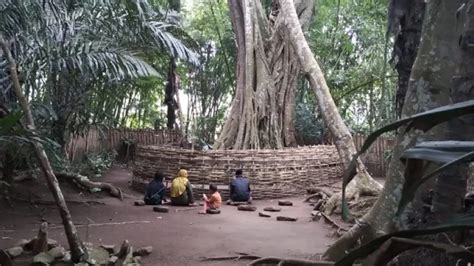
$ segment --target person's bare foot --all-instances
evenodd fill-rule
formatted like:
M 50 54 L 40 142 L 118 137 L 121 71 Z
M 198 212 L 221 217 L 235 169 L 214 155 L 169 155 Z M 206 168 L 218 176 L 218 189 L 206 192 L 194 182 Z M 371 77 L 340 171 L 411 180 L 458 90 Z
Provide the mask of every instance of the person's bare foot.
M 205 211 L 202 211 L 198 212 L 198 214 L 206 214 L 206 212 Z

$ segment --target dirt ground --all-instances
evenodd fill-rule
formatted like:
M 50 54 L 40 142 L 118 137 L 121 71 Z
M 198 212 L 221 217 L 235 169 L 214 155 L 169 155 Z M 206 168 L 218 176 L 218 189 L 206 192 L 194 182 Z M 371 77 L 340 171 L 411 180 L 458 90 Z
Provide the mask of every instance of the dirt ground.
M 128 186 L 131 175 L 129 171 L 120 166 L 114 166 L 104 178 L 104 181 L 114 183 L 131 196 L 122 201 L 99 194 L 81 193 L 67 184 L 62 184 L 66 193 L 66 199 L 70 201 L 69 207 L 81 238 L 85 241 L 97 244 L 119 244 L 126 238 L 134 247 L 153 246 L 154 252 L 143 260 L 144 265 L 246 265 L 249 261 L 201 262 L 202 257 L 231 256 L 239 252 L 262 256 L 268 256 L 302 258 L 310 258 L 318 253 L 322 253 L 334 239 L 327 236 L 333 230 L 322 222 L 312 222 L 310 216 L 311 206 L 302 202 L 303 196 L 291 199 L 295 206 L 282 208 L 281 214 L 299 218 L 296 222 L 277 222 L 274 213 L 271 218 L 258 217 L 258 211 L 265 207 L 278 205 L 276 200 L 257 201 L 253 204 L 259 208 L 256 212 L 241 212 L 231 206 L 224 206 L 220 215 L 202 215 L 197 213 L 203 207 L 171 207 L 170 213 L 155 213 L 150 206 L 140 207 L 133 206 L 133 201 L 142 196 L 131 190 Z M 66 241 L 57 211 L 53 205 L 41 205 L 33 206 L 29 203 L 15 202 L 15 208 L 11 209 L 2 202 L 0 208 L 0 248 L 9 248 L 22 238 L 30 239 L 35 236 L 40 223 L 44 220 L 50 223 L 50 238 L 57 240 L 67 247 Z M 25 183 L 23 193 L 31 196 L 46 191 L 35 185 Z M 79 202 L 85 200 L 90 201 L 89 205 Z M 89 223 L 89 229 L 85 226 Z

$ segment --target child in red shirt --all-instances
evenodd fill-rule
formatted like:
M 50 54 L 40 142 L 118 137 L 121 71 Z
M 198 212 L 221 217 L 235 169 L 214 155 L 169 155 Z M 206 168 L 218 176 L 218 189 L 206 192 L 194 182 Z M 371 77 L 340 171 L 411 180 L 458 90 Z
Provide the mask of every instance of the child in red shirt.
M 217 213 L 221 212 L 219 210 L 222 204 L 222 199 L 220 194 L 217 189 L 217 186 L 213 184 L 210 184 L 209 189 L 210 195 L 209 199 L 206 195 L 203 195 L 204 201 L 205 201 L 204 205 L 204 209 L 202 213 Z

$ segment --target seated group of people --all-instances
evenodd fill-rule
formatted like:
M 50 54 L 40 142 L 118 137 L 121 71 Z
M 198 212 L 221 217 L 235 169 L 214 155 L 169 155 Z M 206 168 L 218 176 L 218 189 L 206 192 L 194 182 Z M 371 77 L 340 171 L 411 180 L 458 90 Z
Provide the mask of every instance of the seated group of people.
M 170 190 L 170 194 L 171 204 L 177 206 L 196 206 L 193 193 L 192 186 L 188 178 L 188 172 L 184 169 L 180 169 L 176 177 L 172 179 Z M 230 197 L 229 202 L 251 202 L 251 196 L 250 183 L 248 178 L 244 176 L 242 170 L 240 169 L 236 171 L 235 179 L 234 177 L 229 185 L 230 193 Z M 159 205 L 166 202 L 165 195 L 165 190 L 166 188 L 163 182 L 165 175 L 159 170 L 155 175 L 153 180 L 148 184 L 144 198 L 145 204 L 150 205 Z M 210 183 L 209 188 L 209 195 L 203 195 L 206 211 L 215 210 L 220 208 L 222 203 L 222 199 L 220 194 L 216 185 Z

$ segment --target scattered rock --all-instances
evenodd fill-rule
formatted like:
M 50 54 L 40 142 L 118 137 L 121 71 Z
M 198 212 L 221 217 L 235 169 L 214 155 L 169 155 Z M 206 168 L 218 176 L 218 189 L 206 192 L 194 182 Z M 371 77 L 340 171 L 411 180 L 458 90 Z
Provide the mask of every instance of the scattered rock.
M 219 214 L 222 212 L 218 209 L 207 209 L 206 212 L 208 214 Z
M 26 244 L 27 246 L 28 242 L 29 244 L 31 240 L 23 239 L 19 240 L 15 245 L 16 247 L 20 247 L 24 248 Z
M 5 250 L 6 252 L 10 257 L 10 258 L 14 258 L 20 256 L 23 252 L 24 251 L 22 247 L 20 246 L 15 246 L 17 247 L 13 247 Z
M 279 202 L 278 200 L 278 205 L 283 206 L 293 206 L 293 202 L 285 200 L 280 200 Z
M 141 256 L 136 256 L 134 257 L 133 258 L 133 263 L 135 263 L 137 265 L 141 265 Z
M 259 212 L 259 216 L 262 217 L 268 217 L 266 218 L 271 217 L 271 215 L 261 212 Z
M 91 248 L 89 251 L 89 262 L 94 265 L 107 265 L 109 261 L 110 257 L 108 256 L 110 256 L 108 251 L 101 247 L 97 247 L 99 248 Z
M 279 207 L 275 207 L 271 206 L 273 207 L 268 207 L 264 208 L 264 211 L 273 212 L 280 212 L 281 210 L 281 208 Z
M 53 248 L 48 251 L 49 254 L 56 259 L 63 258 L 66 254 L 66 252 L 64 248 L 59 246 L 54 248 Z
M 134 202 L 134 205 L 137 206 L 145 206 L 145 202 L 142 200 L 138 200 Z
M 297 218 L 291 217 L 281 216 L 277 216 L 277 221 L 290 221 L 294 222 L 292 221 L 297 221 Z
M 111 256 L 109 259 L 108 265 L 110 266 L 114 266 L 118 260 L 119 258 L 116 256 Z
M 140 248 L 133 252 L 133 256 L 147 256 L 151 254 L 153 250 L 153 247 L 151 246 L 148 246 Z
M 33 262 L 36 263 L 42 263 L 47 265 L 53 262 L 54 261 L 54 257 L 49 254 L 45 252 L 41 252 L 33 258 Z
M 59 246 L 58 242 L 56 240 L 52 239 L 48 239 L 47 242 L 48 250 Z
M 241 205 L 236 208 L 240 211 L 256 211 L 257 208 L 254 206 L 245 205 Z
M 169 208 L 162 206 L 155 206 L 154 208 L 153 206 L 153 211 L 158 212 L 164 213 L 168 213 L 169 212 Z
M 318 211 L 311 211 L 311 216 L 320 216 L 320 212 Z
M 115 252 L 115 245 L 100 245 L 100 247 L 105 249 L 105 250 L 109 252 L 109 254 L 115 254 L 116 250 Z

